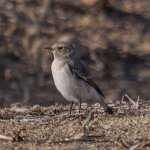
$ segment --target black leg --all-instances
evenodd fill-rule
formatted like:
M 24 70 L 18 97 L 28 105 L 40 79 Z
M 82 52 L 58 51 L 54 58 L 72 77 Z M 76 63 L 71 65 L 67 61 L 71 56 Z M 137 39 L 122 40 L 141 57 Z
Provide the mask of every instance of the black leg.
M 73 104 L 73 102 L 71 102 L 70 109 L 70 113 L 71 115 Z
M 81 99 L 79 102 L 79 112 L 80 114 L 81 106 Z

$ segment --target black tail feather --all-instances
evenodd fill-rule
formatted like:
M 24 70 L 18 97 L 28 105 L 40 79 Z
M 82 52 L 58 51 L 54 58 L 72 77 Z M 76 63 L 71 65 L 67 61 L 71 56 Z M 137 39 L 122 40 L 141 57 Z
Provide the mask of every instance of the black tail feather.
M 108 106 L 107 109 L 104 110 L 109 114 L 114 114 L 113 108 L 112 108 Z

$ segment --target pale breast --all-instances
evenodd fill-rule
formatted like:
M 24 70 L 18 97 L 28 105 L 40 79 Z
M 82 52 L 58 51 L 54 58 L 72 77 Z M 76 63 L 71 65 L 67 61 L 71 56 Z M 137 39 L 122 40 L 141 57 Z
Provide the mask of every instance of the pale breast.
M 67 63 L 62 62 L 60 63 L 59 61 L 59 63 L 55 61 L 54 61 L 52 65 L 52 72 L 54 80 L 56 87 L 65 98 L 69 97 L 68 96 L 68 95 L 72 95 L 72 96 L 77 94 L 77 88 L 78 90 L 77 86 L 78 87 L 76 79 L 71 73 Z
M 79 99 L 85 100 L 83 99 L 97 98 L 99 97 L 98 94 L 95 89 L 90 86 L 89 84 L 82 80 L 76 78 L 71 72 L 67 63 L 62 61 L 54 61 L 52 64 L 52 73 L 55 85 L 58 90 L 64 97 L 66 99 L 69 101 L 79 101 Z

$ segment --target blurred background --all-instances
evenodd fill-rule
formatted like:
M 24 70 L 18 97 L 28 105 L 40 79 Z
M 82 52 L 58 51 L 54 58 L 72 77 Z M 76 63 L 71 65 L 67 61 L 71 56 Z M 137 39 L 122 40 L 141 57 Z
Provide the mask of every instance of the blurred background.
M 92 74 L 95 80 L 102 90 L 105 95 L 108 102 L 116 100 L 121 100 L 122 95 L 126 93 L 133 98 L 137 99 L 138 96 L 145 100 L 149 100 L 150 94 L 149 90 L 150 88 L 150 0 L 65 0 L 0 0 L 0 107 L 5 107 L 17 102 L 21 103 L 24 105 L 32 105 L 39 104 L 45 106 L 58 102 L 66 104 L 67 103 L 58 92 L 54 85 L 51 72 L 51 64 L 53 57 L 51 53 L 43 49 L 43 46 L 50 45 L 56 41 L 62 40 L 71 41 L 75 43 L 81 58 L 91 69 Z

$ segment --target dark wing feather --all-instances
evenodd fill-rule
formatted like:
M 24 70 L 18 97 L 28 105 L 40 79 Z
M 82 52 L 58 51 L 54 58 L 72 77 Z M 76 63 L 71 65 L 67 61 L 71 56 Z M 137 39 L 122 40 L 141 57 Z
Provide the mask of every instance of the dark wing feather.
M 96 84 L 97 83 L 94 83 L 91 75 L 87 69 L 85 68 L 84 64 L 81 65 L 80 63 L 80 67 L 75 67 L 70 64 L 69 63 L 68 61 L 68 65 L 70 69 L 70 70 L 75 77 L 76 75 L 76 78 L 83 80 L 93 87 L 94 88 L 95 88 L 98 93 L 103 97 L 104 97 L 104 95 L 100 89 Z
M 76 59 L 76 62 L 75 62 L 72 60 L 68 60 L 68 62 L 67 62 L 70 69 L 70 70 L 75 77 L 81 80 L 83 80 L 93 87 L 100 95 L 101 97 L 101 101 L 100 101 L 107 113 L 112 114 L 113 114 L 113 109 L 106 104 L 103 100 L 104 99 L 104 95 L 100 89 L 93 81 L 92 77 L 89 72 L 86 68 L 84 64 L 79 60 L 81 59 Z

